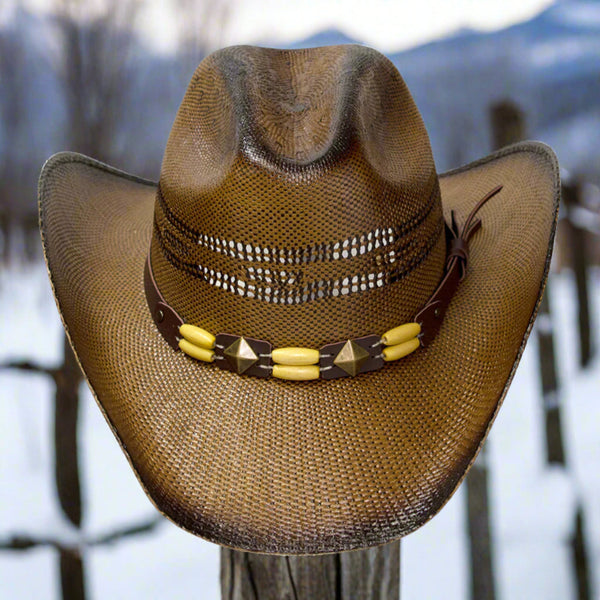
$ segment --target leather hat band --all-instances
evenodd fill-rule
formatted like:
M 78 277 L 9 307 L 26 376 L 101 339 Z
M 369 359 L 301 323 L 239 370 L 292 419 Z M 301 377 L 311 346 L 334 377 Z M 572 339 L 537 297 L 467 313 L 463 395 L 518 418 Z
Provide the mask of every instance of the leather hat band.
M 440 329 L 445 313 L 460 283 L 467 274 L 468 245 L 472 236 L 481 226 L 481 220 L 474 218 L 479 209 L 502 189 L 501 185 L 493 189 L 476 204 L 462 227 L 458 227 L 453 211 L 450 225 L 446 224 L 448 248 L 444 274 L 440 283 L 421 310 L 415 316 L 414 321 L 394 328 L 380 336 L 375 334 L 328 344 L 318 349 L 292 347 L 273 349 L 269 342 L 231 334 L 221 333 L 215 336 L 202 328 L 184 322 L 177 312 L 165 301 L 154 279 L 149 254 L 146 261 L 144 280 L 146 297 L 152 317 L 160 333 L 171 346 L 202 362 L 214 362 L 218 367 L 241 374 L 295 380 L 330 379 L 351 376 L 379 369 L 387 362 L 397 360 L 431 343 Z

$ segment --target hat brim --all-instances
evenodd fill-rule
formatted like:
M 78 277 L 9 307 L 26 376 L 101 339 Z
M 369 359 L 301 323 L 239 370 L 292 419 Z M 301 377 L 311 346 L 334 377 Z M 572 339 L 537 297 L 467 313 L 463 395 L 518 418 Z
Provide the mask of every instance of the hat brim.
M 241 376 L 200 362 L 172 349 L 159 334 L 149 312 L 144 294 L 143 275 L 152 229 L 156 185 L 75 153 L 61 153 L 48 160 L 41 174 L 39 191 L 41 228 L 47 266 L 65 328 L 96 400 L 148 496 L 159 510 L 180 527 L 213 542 L 249 551 L 288 554 L 317 554 L 379 545 L 410 533 L 435 515 L 453 494 L 476 457 L 506 393 L 532 326 L 548 274 L 560 195 L 557 163 L 553 152 L 542 144 L 526 141 L 439 177 L 445 218 L 454 209 L 460 223 L 479 198 L 500 183 L 504 190 L 479 211 L 483 226 L 472 240 L 468 274 L 450 305 L 438 336 L 431 345 L 378 371 L 351 378 L 297 382 Z

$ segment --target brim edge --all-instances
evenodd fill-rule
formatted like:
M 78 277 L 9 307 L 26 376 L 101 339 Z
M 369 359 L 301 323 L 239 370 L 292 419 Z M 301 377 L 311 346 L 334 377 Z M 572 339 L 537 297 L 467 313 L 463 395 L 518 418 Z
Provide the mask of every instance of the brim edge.
M 552 148 L 543 142 L 533 141 L 523 141 L 504 147 L 493 153 L 475 161 L 438 175 L 438 177 L 452 176 L 486 164 L 491 161 L 517 152 L 531 152 L 544 155 L 548 159 L 553 173 L 554 203 L 554 217 L 549 239 L 544 268 L 536 302 L 534 306 L 524 335 L 510 372 L 479 444 L 474 454 L 454 488 L 439 509 L 411 531 L 404 535 L 408 535 L 427 523 L 441 511 L 451 499 L 460 487 L 474 464 L 487 439 L 511 385 L 533 328 L 545 290 L 547 284 L 556 235 L 561 194 L 560 172 L 558 160 Z
M 178 523 L 166 513 L 162 509 L 156 502 L 141 477 L 130 455 L 117 430 L 99 399 L 98 395 L 88 376 L 79 356 L 68 325 L 65 320 L 48 260 L 45 231 L 43 217 L 43 206 L 46 187 L 47 175 L 55 168 L 60 165 L 75 162 L 91 166 L 134 182 L 154 186 L 156 183 L 121 170 L 82 154 L 68 151 L 63 151 L 53 155 L 46 160 L 41 170 L 38 182 L 38 198 L 39 226 L 45 265 L 53 296 L 64 331 L 78 366 L 95 402 L 109 427 L 145 495 L 155 509 L 169 521 L 178 527 L 198 537 L 202 537 Z
M 488 436 L 506 396 L 515 374 L 532 330 L 547 283 L 554 246 L 560 199 L 560 178 L 558 161 L 552 149 L 542 142 L 524 141 L 503 148 L 472 162 L 437 175 L 440 179 L 468 171 L 508 155 L 523 152 L 542 154 L 547 158 L 553 174 L 554 200 L 554 217 L 548 242 L 548 249 L 537 299 L 511 370 L 496 404 L 495 408 L 474 454 L 457 482 L 442 504 L 432 513 L 399 536 L 391 537 L 383 537 L 379 540 L 373 540 L 366 546 L 359 541 L 356 545 L 343 545 L 330 550 L 297 551 L 291 548 L 284 553 L 270 550 L 236 547 L 190 529 L 173 518 L 158 505 L 146 487 L 116 429 L 102 405 L 79 358 L 68 327 L 64 319 L 47 257 L 43 220 L 43 198 L 46 192 L 47 173 L 62 164 L 75 162 L 87 165 L 136 183 L 156 187 L 156 182 L 139 177 L 82 154 L 66 151 L 52 155 L 43 165 L 38 184 L 39 222 L 45 263 L 59 315 L 76 360 L 99 408 L 129 463 L 146 496 L 161 515 L 183 530 L 205 540 L 234 550 L 273 555 L 316 556 L 372 548 L 395 542 L 418 529 L 427 523 L 442 510 L 454 495 L 466 477 L 478 456 Z

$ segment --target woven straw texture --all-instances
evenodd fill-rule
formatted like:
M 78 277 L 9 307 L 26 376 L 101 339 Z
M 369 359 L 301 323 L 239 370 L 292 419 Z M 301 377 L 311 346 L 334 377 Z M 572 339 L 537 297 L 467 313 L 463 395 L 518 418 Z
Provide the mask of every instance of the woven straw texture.
M 54 156 L 45 166 L 40 181 L 41 227 L 49 273 L 65 326 L 97 401 L 150 498 L 175 524 L 214 542 L 252 551 L 288 554 L 332 552 L 377 545 L 410 533 L 438 512 L 460 483 L 484 439 L 503 398 L 531 328 L 548 269 L 558 205 L 558 169 L 552 152 L 542 144 L 523 143 L 438 178 L 423 125 L 400 76 L 385 58 L 361 46 L 289 52 L 239 48 L 223 51 L 204 61 L 196 73 L 173 126 L 158 186 L 71 152 Z M 499 183 L 504 189 L 479 211 L 483 226 L 471 241 L 468 274 L 452 301 L 438 336 L 430 346 L 372 373 L 328 381 L 292 382 L 243 376 L 197 362 L 170 347 L 157 331 L 145 301 L 142 272 L 149 247 L 160 291 L 187 322 L 218 332 L 244 334 L 282 345 L 312 346 L 384 331 L 411 319 L 442 277 L 445 248 L 441 225 L 452 209 L 461 223 L 477 201 Z M 382 285 L 369 288 L 369 273 L 381 273 Z M 258 268 L 270 268 L 271 281 L 258 278 Z M 224 274 L 235 275 L 235 286 L 224 288 Z
M 186 321 L 216 332 L 227 332 L 270 341 L 274 346 L 300 345 L 312 347 L 376 332 L 411 319 L 436 287 L 444 266 L 445 246 L 437 177 L 428 138 L 416 106 L 395 67 L 378 52 L 359 46 L 340 46 L 291 52 L 239 47 L 215 54 L 200 64 L 177 115 L 164 156 L 155 216 L 157 225 L 152 247 L 152 265 L 157 283 L 164 297 Z M 217 275 L 221 274 L 221 287 L 209 284 Z M 378 285 L 398 280 L 404 285 Z M 348 297 L 332 303 L 335 294 Z

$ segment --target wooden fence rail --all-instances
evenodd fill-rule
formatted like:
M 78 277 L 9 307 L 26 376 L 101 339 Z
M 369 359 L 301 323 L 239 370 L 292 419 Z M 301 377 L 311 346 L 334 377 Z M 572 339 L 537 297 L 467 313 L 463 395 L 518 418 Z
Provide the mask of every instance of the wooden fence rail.
M 52 378 L 55 384 L 54 423 L 54 464 L 56 491 L 62 511 L 70 523 L 78 530 L 81 526 L 84 512 L 81 497 L 78 432 L 79 392 L 82 375 L 67 338 L 63 336 L 64 362 L 57 368 L 43 366 L 27 361 L 12 362 L 2 365 L 0 369 L 13 369 L 46 375 Z M 86 600 L 84 549 L 88 547 L 115 543 L 126 537 L 147 533 L 153 530 L 164 519 L 160 515 L 144 522 L 109 532 L 74 546 L 65 543 L 59 539 L 53 539 L 37 536 L 31 533 L 16 533 L 4 540 L 0 539 L 0 551 L 23 551 L 42 546 L 52 546 L 58 553 L 58 566 L 63 600 Z

